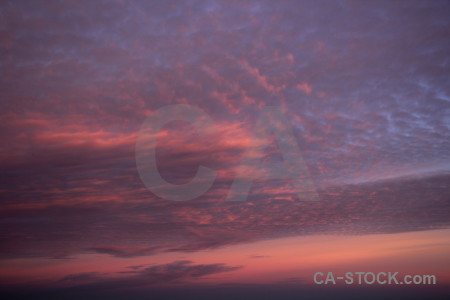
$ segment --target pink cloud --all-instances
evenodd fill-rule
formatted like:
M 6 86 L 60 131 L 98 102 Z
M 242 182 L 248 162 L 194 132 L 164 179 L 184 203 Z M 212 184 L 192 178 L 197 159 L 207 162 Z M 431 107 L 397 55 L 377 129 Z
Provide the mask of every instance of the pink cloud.
M 312 89 L 310 85 L 306 82 L 300 82 L 302 83 L 298 83 L 296 86 L 297 89 L 303 92 L 307 95 L 310 95 L 312 93 Z

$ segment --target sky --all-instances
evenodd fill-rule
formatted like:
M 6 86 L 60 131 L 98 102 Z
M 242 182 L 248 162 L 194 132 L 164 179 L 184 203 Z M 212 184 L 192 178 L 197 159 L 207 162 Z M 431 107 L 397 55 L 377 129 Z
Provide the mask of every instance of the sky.
M 357 296 L 393 298 L 450 295 L 450 3 L 446 1 L 21 1 L 0 1 L 0 293 L 17 296 L 51 298 L 141 299 L 148 296 L 157 299 L 232 297 L 239 299 L 301 299 Z M 170 188 L 191 182 L 200 166 L 213 170 L 216 177 L 209 189 L 192 199 L 177 201 L 165 199 L 147 187 L 136 158 L 143 130 L 153 130 L 156 168 Z M 439 283 L 434 286 L 324 286 L 313 283 L 315 272 L 358 272 L 398 272 L 404 274 L 436 274 Z M 165 108 L 180 104 L 201 110 L 216 130 L 203 132 L 185 120 L 168 121 L 159 130 L 143 125 Z M 303 171 L 297 177 L 265 179 L 246 159 L 250 153 L 256 161 L 283 165 L 286 139 L 292 142 L 299 152 L 296 160 Z M 275 107 L 283 117 L 282 138 L 273 133 L 261 145 L 262 153 L 249 151 L 257 142 L 255 134 L 262 125 L 275 128 L 275 123 L 260 121 L 266 110 Z M 243 176 L 250 182 L 250 189 L 244 201 L 226 201 L 234 182 Z M 295 182 L 303 182 L 309 189 L 298 192 Z

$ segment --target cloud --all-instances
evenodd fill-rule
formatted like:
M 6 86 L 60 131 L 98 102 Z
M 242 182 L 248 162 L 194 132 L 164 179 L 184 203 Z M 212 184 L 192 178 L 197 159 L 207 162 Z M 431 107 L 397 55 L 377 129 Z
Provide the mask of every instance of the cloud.
M 3 1 L 1 5 L 0 37 L 2 76 L 0 82 L 0 166 L 2 170 L 0 185 L 2 234 L 0 238 L 0 252 L 3 258 L 34 257 L 68 257 L 82 253 L 93 252 L 124 258 L 167 252 L 189 252 L 285 235 L 327 233 L 378 233 L 419 230 L 448 226 L 448 169 L 450 141 L 448 98 L 450 94 L 449 76 L 448 3 L 444 1 L 405 5 L 397 2 L 380 5 L 376 3 L 246 2 L 229 1 L 228 5 L 199 2 L 52 2 Z M 255 181 L 247 203 L 224 202 L 262 107 L 279 105 L 286 114 L 321 199 L 318 203 L 297 202 L 286 181 Z M 217 171 L 217 181 L 205 195 L 191 201 L 176 203 L 158 198 L 144 187 L 135 168 L 135 136 L 145 118 L 160 107 L 178 103 L 193 105 L 206 111 L 217 125 L 218 134 L 200 137 L 185 123 L 168 124 L 158 138 L 157 161 L 162 177 L 174 184 L 188 182 L 201 164 Z M 266 156 L 275 155 L 270 148 Z
M 260 258 L 267 258 L 271 256 L 257 255 L 252 255 L 248 257 L 253 258 L 257 258 L 255 259 Z
M 206 264 L 192 265 L 192 261 L 177 261 L 175 262 L 163 265 L 159 265 L 153 266 L 146 268 L 139 272 L 140 276 L 142 276 L 147 279 L 150 279 L 150 282 L 168 282 L 183 279 L 198 278 L 219 273 L 235 271 L 243 267 L 239 266 L 227 266 L 223 264 Z
M 297 89 L 304 92 L 306 95 L 310 95 L 312 93 L 312 89 L 310 85 L 308 83 L 304 82 L 300 83 L 299 82 L 296 86 Z
M 175 202 L 153 199 L 128 203 L 123 201 L 111 204 L 106 208 L 104 203 L 86 202 L 75 205 L 14 208 L 1 210 L 4 227 L 0 250 L 4 258 L 33 257 L 68 257 L 83 253 L 100 253 L 122 258 L 144 256 L 167 252 L 192 252 L 276 237 L 324 233 L 351 234 L 384 233 L 424 230 L 448 226 L 448 217 L 444 208 L 449 206 L 447 184 L 448 176 L 435 175 L 428 177 L 403 177 L 381 181 L 329 187 L 319 189 L 320 201 L 312 203 L 297 201 L 284 191 L 265 193 L 266 182 L 257 183 L 247 201 L 240 203 L 206 200 L 195 200 L 184 202 Z
M 215 264 L 194 264 L 190 261 L 186 260 L 182 260 L 164 264 L 156 265 L 148 267 L 135 268 L 131 271 L 121 272 L 121 276 L 111 276 L 111 274 L 85 273 L 70 274 L 60 279 L 59 282 L 75 286 L 90 287 L 95 286 L 99 289 L 111 289 L 118 290 L 130 288 L 145 287 L 158 286 L 171 284 L 175 282 L 184 282 L 194 280 L 216 274 L 238 270 L 242 268 L 241 266 L 228 266 L 219 263 Z
M 106 246 L 104 247 L 95 247 L 87 249 L 88 251 L 92 251 L 103 254 L 107 254 L 122 258 L 140 256 L 151 255 L 157 253 L 160 248 L 161 247 L 124 247 L 110 246 Z

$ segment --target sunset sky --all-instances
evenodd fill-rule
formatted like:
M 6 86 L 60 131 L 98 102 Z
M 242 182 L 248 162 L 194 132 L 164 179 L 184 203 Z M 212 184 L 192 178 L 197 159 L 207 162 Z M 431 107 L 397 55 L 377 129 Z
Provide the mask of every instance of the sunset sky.
M 394 298 L 450 296 L 450 1 L 29 1 L 0 1 L 0 294 L 38 299 L 215 299 L 327 299 L 354 296 Z M 246 201 L 225 201 L 252 142 L 259 118 L 266 107 L 279 107 L 300 150 L 304 172 L 296 179 L 310 184 L 318 196 L 317 201 L 303 201 L 293 187 L 293 179 L 258 179 L 251 168 L 252 184 Z M 170 184 L 187 184 L 195 175 L 200 165 L 215 171 L 216 179 L 209 190 L 193 200 L 173 201 L 157 196 L 145 186 L 136 166 L 136 145 L 143 122 L 165 106 L 183 103 L 201 110 L 212 119 L 216 131 L 201 135 L 186 120 L 168 122 L 156 136 L 156 163 L 161 177 Z M 313 280 L 315 272 L 342 274 L 358 271 L 437 275 L 437 286 L 330 285 L 316 285 Z M 275 135 L 263 152 L 260 162 L 281 163 L 285 160 Z

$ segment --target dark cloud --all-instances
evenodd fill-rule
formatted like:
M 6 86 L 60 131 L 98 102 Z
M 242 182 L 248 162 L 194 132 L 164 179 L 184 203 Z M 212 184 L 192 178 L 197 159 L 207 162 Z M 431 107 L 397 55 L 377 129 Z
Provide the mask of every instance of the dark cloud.
M 109 247 L 94 247 L 86 250 L 88 251 L 92 251 L 103 254 L 107 254 L 112 255 L 118 257 L 125 257 L 123 258 L 130 257 L 150 255 L 157 253 L 160 248 L 158 247 L 117 247 L 111 246 Z
M 266 258 L 271 256 L 257 255 L 251 255 L 250 258 Z
M 60 279 L 58 282 L 69 283 L 73 286 L 81 285 L 83 287 L 88 287 L 95 285 L 102 289 L 112 289 L 119 290 L 132 287 L 150 287 L 155 285 L 168 284 L 175 282 L 180 282 L 192 280 L 220 273 L 234 271 L 243 267 L 239 266 L 227 266 L 223 264 L 193 264 L 191 261 L 183 260 L 170 263 L 139 268 L 126 272 L 119 273 L 128 275 L 116 276 L 112 277 L 105 273 L 101 276 L 97 273 L 90 273 L 70 274 Z
M 354 234 L 403 232 L 448 227 L 449 195 L 448 188 L 449 176 L 432 176 L 425 178 L 407 178 L 370 183 L 331 187 L 318 190 L 321 200 L 317 202 L 301 202 L 292 199 L 290 194 L 277 193 L 277 200 L 270 194 L 253 192 L 245 203 L 232 203 L 220 201 L 196 201 L 178 202 L 149 200 L 145 202 L 115 204 L 106 209 L 101 204 L 89 204 L 74 206 L 52 206 L 39 209 L 18 209 L 3 211 L 3 231 L 1 252 L 4 257 L 44 256 L 49 257 L 65 257 L 81 253 L 102 253 L 120 257 L 146 256 L 163 252 L 190 252 L 274 237 L 322 233 L 341 233 Z

